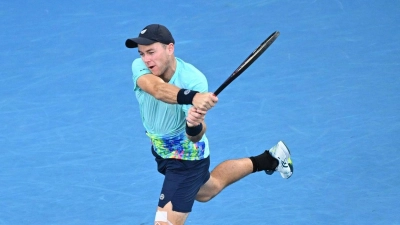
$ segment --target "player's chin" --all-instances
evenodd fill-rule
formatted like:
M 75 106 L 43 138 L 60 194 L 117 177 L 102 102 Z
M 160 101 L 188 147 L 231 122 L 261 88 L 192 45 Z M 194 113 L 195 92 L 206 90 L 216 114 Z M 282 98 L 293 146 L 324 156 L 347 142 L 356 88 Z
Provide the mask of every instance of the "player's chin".
M 160 72 L 158 70 L 154 69 L 150 69 L 151 73 L 156 76 L 160 76 Z

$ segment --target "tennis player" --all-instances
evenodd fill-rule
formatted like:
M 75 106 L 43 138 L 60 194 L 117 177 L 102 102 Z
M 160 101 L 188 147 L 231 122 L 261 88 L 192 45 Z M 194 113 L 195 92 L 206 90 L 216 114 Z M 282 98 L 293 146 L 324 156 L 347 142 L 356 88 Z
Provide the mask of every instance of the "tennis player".
M 147 135 L 151 141 L 151 151 L 157 164 L 158 171 L 165 176 L 157 207 L 154 224 L 161 225 L 179 225 L 184 223 L 192 209 L 195 200 L 202 202 L 207 202 L 229 185 L 254 172 L 263 171 L 270 174 L 277 170 L 283 178 L 289 178 L 293 172 L 293 167 L 288 148 L 280 141 L 270 149 L 257 156 L 224 161 L 220 164 L 210 173 L 210 151 L 206 131 L 205 114 L 218 103 L 218 98 L 208 91 L 208 83 L 204 74 L 190 64 L 175 56 L 174 51 L 175 41 L 169 30 L 165 26 L 158 24 L 151 24 L 142 29 L 137 37 L 126 40 L 125 45 L 129 48 L 137 48 L 140 58 L 135 59 L 132 64 L 134 91 L 139 104 L 141 119 Z

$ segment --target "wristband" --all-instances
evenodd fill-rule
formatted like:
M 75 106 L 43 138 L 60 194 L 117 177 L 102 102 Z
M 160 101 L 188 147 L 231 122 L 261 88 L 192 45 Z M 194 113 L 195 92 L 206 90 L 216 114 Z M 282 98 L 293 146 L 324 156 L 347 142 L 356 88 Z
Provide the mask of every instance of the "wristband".
M 186 134 L 190 136 L 196 136 L 201 133 L 201 132 L 203 128 L 203 126 L 201 122 L 198 126 L 190 127 L 188 126 L 186 122 Z
M 193 99 L 196 93 L 198 93 L 199 92 L 187 89 L 180 89 L 177 95 L 177 103 L 180 104 L 192 104 Z

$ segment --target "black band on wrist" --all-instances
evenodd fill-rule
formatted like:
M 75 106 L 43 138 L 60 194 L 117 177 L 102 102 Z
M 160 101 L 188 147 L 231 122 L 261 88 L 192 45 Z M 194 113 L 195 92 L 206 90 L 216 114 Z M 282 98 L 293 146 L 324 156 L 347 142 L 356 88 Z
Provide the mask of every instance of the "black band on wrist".
M 190 136 L 196 136 L 201 133 L 201 132 L 203 128 L 203 126 L 201 122 L 198 126 L 190 127 L 188 126 L 186 122 L 186 134 Z
M 193 99 L 196 93 L 198 93 L 199 92 L 187 89 L 180 89 L 177 95 L 177 103 L 180 104 L 192 104 Z

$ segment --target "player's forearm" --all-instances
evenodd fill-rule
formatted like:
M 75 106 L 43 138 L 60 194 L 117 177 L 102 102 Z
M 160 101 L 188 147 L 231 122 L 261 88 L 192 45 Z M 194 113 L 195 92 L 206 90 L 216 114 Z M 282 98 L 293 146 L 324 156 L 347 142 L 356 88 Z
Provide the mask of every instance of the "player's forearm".
M 154 87 L 152 95 L 157 99 L 167 103 L 174 104 L 194 105 L 198 107 L 200 111 L 201 110 L 206 111 L 211 104 L 207 103 L 212 100 L 205 101 L 200 100 L 200 104 L 194 104 L 195 95 L 196 96 L 201 98 L 203 97 L 199 97 L 200 93 L 196 91 L 187 89 L 182 89 L 176 86 L 172 85 L 168 83 L 159 83 L 154 86 Z
M 216 96 L 211 93 L 198 93 L 197 91 L 186 89 L 182 89 L 174 85 L 165 82 L 161 79 L 151 74 L 147 74 L 142 76 L 137 79 L 137 84 L 140 88 L 154 97 L 159 100 L 167 103 L 172 104 L 192 105 L 194 106 L 203 113 L 210 109 L 215 105 L 218 100 Z
M 178 103 L 178 99 L 177 95 L 180 90 L 180 88 L 174 85 L 165 82 L 160 78 L 152 74 L 145 74 L 138 78 L 137 83 L 138 86 L 143 90 L 151 95 L 155 98 L 159 100 L 170 104 L 174 104 Z
M 177 95 L 180 89 L 176 86 L 172 85 L 168 83 L 159 83 L 155 85 L 152 93 L 151 94 L 157 99 L 164 102 L 172 104 L 177 104 Z

